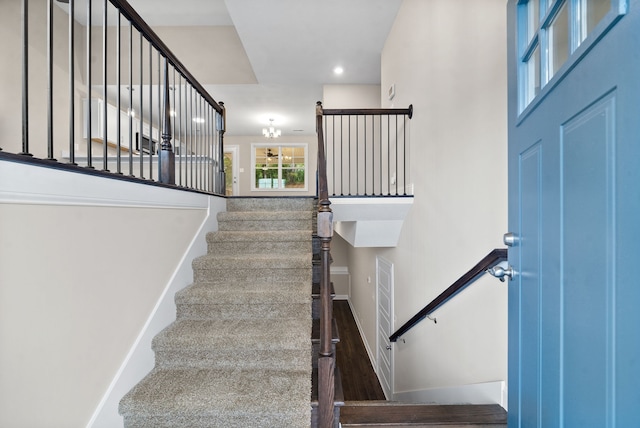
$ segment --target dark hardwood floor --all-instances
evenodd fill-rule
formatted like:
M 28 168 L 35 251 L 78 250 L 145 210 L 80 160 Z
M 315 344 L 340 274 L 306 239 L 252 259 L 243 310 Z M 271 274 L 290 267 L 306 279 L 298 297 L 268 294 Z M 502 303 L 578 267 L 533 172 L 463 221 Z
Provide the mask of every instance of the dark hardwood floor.
M 336 346 L 336 362 L 341 374 L 345 401 L 385 400 L 384 394 L 369 358 L 347 300 L 335 300 L 333 310 L 334 317 L 337 323 L 340 341 Z

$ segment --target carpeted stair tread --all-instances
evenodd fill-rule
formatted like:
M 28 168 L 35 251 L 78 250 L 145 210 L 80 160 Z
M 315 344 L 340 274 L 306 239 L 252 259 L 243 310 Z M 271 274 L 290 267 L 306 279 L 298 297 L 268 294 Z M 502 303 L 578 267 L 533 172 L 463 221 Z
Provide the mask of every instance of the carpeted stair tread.
M 312 213 L 307 211 L 256 211 L 252 212 L 232 211 L 224 211 L 217 214 L 218 221 L 257 221 L 262 220 L 278 222 L 283 221 L 302 220 L 309 221 L 300 230 L 312 230 L 311 220 L 312 218 Z
M 230 426 L 273 427 L 279 426 L 307 428 L 309 424 L 309 398 L 311 387 L 310 377 L 307 371 L 287 371 L 263 369 L 251 370 L 187 369 L 153 370 L 123 398 L 120 404 L 120 413 L 124 415 L 133 414 L 151 424 L 133 426 L 232 427 Z M 199 420 L 208 425 L 199 425 Z M 235 422 L 246 424 L 236 425 Z

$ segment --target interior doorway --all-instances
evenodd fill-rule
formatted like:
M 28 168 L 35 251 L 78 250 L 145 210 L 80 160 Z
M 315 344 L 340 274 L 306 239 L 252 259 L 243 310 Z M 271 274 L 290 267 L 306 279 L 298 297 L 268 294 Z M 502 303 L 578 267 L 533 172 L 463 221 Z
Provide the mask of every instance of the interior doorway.
M 239 163 L 239 146 L 225 146 L 224 151 L 224 165 L 226 186 L 225 195 L 228 196 L 239 196 L 239 191 L 238 175 L 239 169 L 238 165 Z

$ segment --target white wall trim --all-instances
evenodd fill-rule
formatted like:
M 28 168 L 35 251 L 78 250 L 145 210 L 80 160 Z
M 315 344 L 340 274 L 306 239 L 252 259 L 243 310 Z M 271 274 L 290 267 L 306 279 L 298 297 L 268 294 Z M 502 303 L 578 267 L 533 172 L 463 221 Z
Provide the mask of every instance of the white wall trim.
M 142 208 L 193 209 L 208 209 L 207 196 L 194 192 L 177 192 L 173 189 L 122 180 L 113 179 L 55 169 L 8 161 L 0 161 L 0 203 L 75 206 L 100 206 Z
M 400 392 L 394 393 L 394 399 L 398 401 L 412 403 L 451 404 L 498 404 L 507 410 L 506 391 L 506 385 L 505 381 L 494 381 L 489 382 L 448 387 L 434 388 L 419 390 Z

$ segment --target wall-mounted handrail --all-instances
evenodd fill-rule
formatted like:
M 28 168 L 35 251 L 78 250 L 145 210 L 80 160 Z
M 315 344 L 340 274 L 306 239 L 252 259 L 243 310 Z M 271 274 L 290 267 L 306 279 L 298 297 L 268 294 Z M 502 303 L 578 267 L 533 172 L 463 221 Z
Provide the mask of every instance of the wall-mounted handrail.
M 409 330 L 465 288 L 489 269 L 499 263 L 507 260 L 507 249 L 494 249 L 478 263 L 422 309 L 394 333 L 389 338 L 390 342 L 394 342 Z
M 332 197 L 381 196 L 411 196 L 412 188 L 409 178 L 409 124 L 413 114 L 413 106 L 406 108 L 323 109 L 322 112 L 328 186 L 329 193 Z

